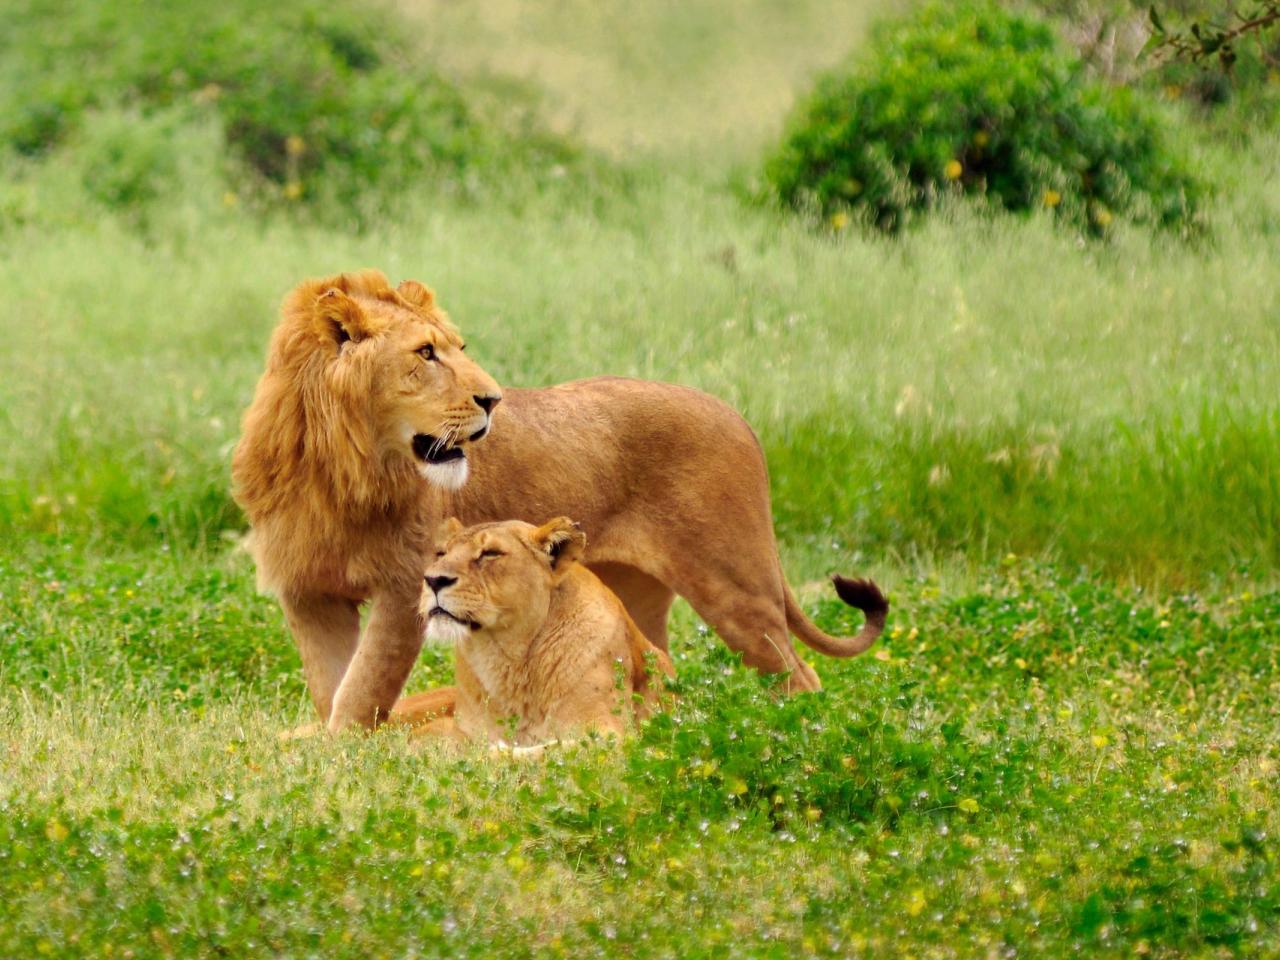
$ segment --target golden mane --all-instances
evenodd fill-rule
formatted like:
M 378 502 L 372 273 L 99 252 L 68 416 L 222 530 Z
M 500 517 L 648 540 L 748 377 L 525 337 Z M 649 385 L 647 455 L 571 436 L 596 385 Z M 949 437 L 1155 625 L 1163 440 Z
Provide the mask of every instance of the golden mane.
M 378 462 L 372 416 L 377 368 L 373 363 L 348 364 L 337 377 L 328 372 L 336 352 L 332 329 L 317 319 L 318 304 L 329 290 L 340 291 L 361 307 L 361 327 L 364 337 L 383 334 L 402 311 L 430 322 L 456 338 L 457 330 L 436 306 L 430 290 L 411 280 L 396 290 L 381 271 L 370 269 L 303 282 L 286 297 L 269 348 L 266 368 L 251 406 L 246 413 L 233 467 L 236 497 L 251 517 L 275 513 L 300 494 L 383 510 L 399 502 L 416 486 L 416 476 L 410 464 Z M 392 308 L 377 311 L 379 303 Z

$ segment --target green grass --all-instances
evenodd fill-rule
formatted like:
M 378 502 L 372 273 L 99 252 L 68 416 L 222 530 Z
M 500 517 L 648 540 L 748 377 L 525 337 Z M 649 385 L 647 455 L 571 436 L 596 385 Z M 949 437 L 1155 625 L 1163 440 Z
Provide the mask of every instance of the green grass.
M 375 225 L 261 206 L 229 190 L 223 130 L 207 112 L 137 113 L 130 103 L 89 110 L 66 146 L 0 175 L 0 255 L 6 263 L 0 396 L 0 956 L 543 956 L 624 951 L 647 956 L 1264 956 L 1280 953 L 1280 776 L 1280 403 L 1279 135 L 1260 129 L 1247 144 L 1190 144 L 1217 193 L 1208 204 L 1209 234 L 1193 245 L 1123 227 L 1106 243 L 1084 243 L 1046 218 L 993 219 L 956 206 L 900 240 L 815 233 L 783 214 L 742 200 L 794 93 L 856 40 L 875 5 L 853 5 L 829 19 L 823 5 L 753 2 L 741 30 L 722 29 L 724 4 L 672 5 L 653 5 L 623 31 L 594 8 L 406 3 L 424 24 L 420 42 L 459 85 L 544 82 L 556 122 L 602 154 L 533 193 L 412 191 Z M 816 659 L 826 692 L 787 701 L 735 663 L 681 604 L 672 629 L 681 700 L 618 750 L 585 745 L 535 765 L 416 749 L 394 733 L 279 745 L 275 734 L 310 717 L 297 657 L 274 600 L 257 594 L 229 489 L 229 458 L 281 296 L 302 277 L 366 265 L 430 282 L 467 335 L 471 354 L 506 384 L 539 384 L 605 372 L 696 384 L 734 403 L 757 429 L 769 455 L 783 563 L 810 611 L 832 631 L 856 626 L 817 579 L 830 570 L 874 574 L 892 594 L 889 634 L 871 655 L 847 663 Z M 103 203 L 95 158 L 123 134 L 181 143 L 162 190 L 123 208 Z M 418 690 L 452 676 L 447 651 L 426 649 L 410 685 Z
M 27 643 L 5 662 L 0 734 L 7 758 L 0 784 L 0 951 L 7 955 L 341 956 L 560 955 L 627 945 L 645 955 L 976 955 L 1013 948 L 1036 954 L 1266 954 L 1280 948 L 1280 850 L 1277 846 L 1277 592 L 1161 596 L 1015 561 L 966 585 L 900 580 L 891 634 L 876 658 L 817 664 L 828 689 L 818 696 L 779 700 L 679 614 L 679 705 L 620 751 L 586 745 L 533 764 L 415 750 L 395 733 L 278 745 L 274 734 L 306 716 L 296 657 L 271 605 L 251 593 L 247 560 L 234 554 L 194 572 L 176 558 L 144 554 L 88 561 L 43 546 L 6 565 L 6 620 Z M 447 678 L 447 658 L 429 650 L 416 684 Z M 843 607 L 824 601 L 818 619 L 831 630 L 851 626 Z
M 1154 578 L 1188 581 L 1240 573 L 1265 579 L 1280 560 L 1280 440 L 1274 384 L 1280 381 L 1275 197 L 1259 187 L 1277 176 L 1271 139 L 1246 160 L 1237 197 L 1218 205 L 1216 239 L 1198 247 L 1127 232 L 1108 245 L 1083 245 L 1046 220 L 991 222 L 962 210 L 895 243 L 854 236 L 832 242 L 770 211 L 750 208 L 693 175 L 638 173 L 626 193 L 608 201 L 547 194 L 512 210 L 499 206 L 423 202 L 371 234 L 345 235 L 280 220 L 265 223 L 236 209 L 174 210 L 145 237 L 111 217 L 13 228 L 3 237 L 15 316 L 0 367 L 0 403 L 9 426 L 0 437 L 0 526 L 13 534 L 71 532 L 188 546 L 208 542 L 241 524 L 228 496 L 228 459 L 281 294 L 303 276 L 371 264 L 434 284 L 484 364 L 507 384 L 538 384 L 598 373 L 631 374 L 695 384 L 743 410 L 768 448 L 782 526 L 805 577 L 872 558 L 962 553 L 980 562 L 1013 550 Z M 806 544 L 840 542 L 836 555 Z

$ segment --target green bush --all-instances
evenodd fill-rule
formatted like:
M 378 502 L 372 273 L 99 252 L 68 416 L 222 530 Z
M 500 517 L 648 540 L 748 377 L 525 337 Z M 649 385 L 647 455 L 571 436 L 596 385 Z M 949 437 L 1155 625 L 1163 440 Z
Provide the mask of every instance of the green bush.
M 456 188 L 503 183 L 517 171 L 550 171 L 573 158 L 569 146 L 530 120 L 528 103 L 464 93 L 432 68 L 414 45 L 407 25 L 372 6 L 297 0 L 265 5 L 246 0 L 196 0 L 178 5 L 118 3 L 66 5 L 54 0 L 23 0 L 0 40 L 0 150 L 38 158 L 75 141 L 97 111 L 134 111 L 145 148 L 130 145 L 127 133 L 108 146 L 105 178 L 89 186 L 94 195 L 113 204 L 144 201 L 158 190 L 146 173 L 176 168 L 176 160 L 159 156 L 151 114 L 186 109 L 195 119 L 213 113 L 242 174 L 234 187 L 292 201 L 314 198 L 342 203 L 388 198 L 425 176 Z
M 797 112 L 780 149 L 767 162 L 766 175 L 774 192 L 787 204 L 818 213 L 839 229 L 856 216 L 891 232 L 950 194 L 979 194 L 1004 210 L 1021 211 L 1046 208 L 1093 233 L 1104 232 L 1116 214 L 1171 227 L 1192 224 L 1202 188 L 1164 135 L 1160 118 L 1131 91 L 1086 80 L 1078 63 L 1062 51 L 1052 29 L 1044 22 L 981 3 L 924 7 L 913 19 L 883 26 L 874 34 L 868 55 L 849 70 L 827 76 Z
M 143 117 L 135 112 L 101 111 L 88 118 L 83 132 L 81 156 L 83 163 L 82 183 L 92 197 L 108 207 L 126 209 L 137 209 L 176 186 L 180 171 L 179 158 L 173 146 L 180 133 L 180 119 L 163 111 Z

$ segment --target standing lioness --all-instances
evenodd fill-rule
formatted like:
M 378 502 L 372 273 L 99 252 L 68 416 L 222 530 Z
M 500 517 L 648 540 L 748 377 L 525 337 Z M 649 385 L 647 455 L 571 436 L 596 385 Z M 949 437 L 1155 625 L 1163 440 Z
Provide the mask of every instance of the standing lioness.
M 567 515 L 577 518 L 590 540 L 584 561 L 621 599 L 631 616 L 657 648 L 667 648 L 666 617 L 677 592 L 751 667 L 788 674 L 791 689 L 817 689 L 820 681 L 788 641 L 789 631 L 823 654 L 848 657 L 866 650 L 882 630 L 888 603 L 873 582 L 833 578 L 840 598 L 866 612 L 867 622 L 855 638 L 829 637 L 806 617 L 785 582 L 774 541 L 765 461 L 750 426 L 726 404 L 690 388 L 606 377 L 537 390 L 501 390 L 464 352 L 464 341 L 423 285 L 410 280 L 393 289 L 378 270 L 304 282 L 286 300 L 233 462 L 235 492 L 253 527 L 251 546 L 262 584 L 278 594 L 299 648 L 313 702 L 331 729 L 378 722 L 394 704 L 420 648 L 425 625 L 417 608 L 421 574 L 435 524 L 448 515 L 468 522 Z M 358 605 L 372 601 L 362 638 Z
M 641 718 L 656 705 L 660 683 L 649 672 L 673 673 L 668 655 L 654 647 L 630 618 L 618 598 L 580 563 L 586 538 L 571 520 L 559 518 L 538 527 L 519 521 L 480 524 L 466 529 L 454 518 L 442 525 L 436 556 L 426 572 L 421 604 L 429 638 L 453 644 L 456 655 L 456 701 L 452 715 L 431 721 L 424 732 L 526 747 L 592 730 L 621 735 L 633 714 Z M 400 702 L 395 711 L 401 720 L 410 721 L 415 697 Z M 439 690 L 423 695 L 438 710 Z

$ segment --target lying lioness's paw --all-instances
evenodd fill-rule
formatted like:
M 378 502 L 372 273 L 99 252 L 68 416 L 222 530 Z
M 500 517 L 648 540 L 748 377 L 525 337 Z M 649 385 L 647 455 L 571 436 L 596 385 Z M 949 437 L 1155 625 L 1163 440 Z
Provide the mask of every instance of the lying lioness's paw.
M 321 734 L 326 730 L 324 724 L 317 722 L 312 722 L 278 733 L 279 742 L 288 742 L 311 738 Z

